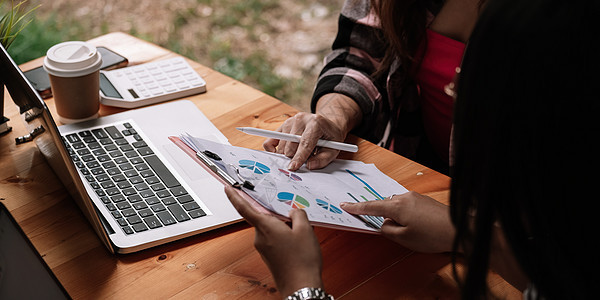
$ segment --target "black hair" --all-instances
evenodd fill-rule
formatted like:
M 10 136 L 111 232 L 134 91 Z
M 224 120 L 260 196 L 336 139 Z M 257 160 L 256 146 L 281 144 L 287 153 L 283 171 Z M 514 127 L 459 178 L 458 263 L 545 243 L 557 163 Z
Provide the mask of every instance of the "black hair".
M 490 245 L 493 227 L 498 223 L 519 265 L 539 295 L 546 299 L 581 299 L 593 297 L 599 277 L 600 258 L 596 252 L 596 210 L 598 198 L 595 184 L 600 184 L 599 176 L 600 72 L 599 23 L 600 1 L 516 0 L 490 0 L 486 4 L 470 39 L 464 58 L 458 84 L 453 142 L 454 164 L 452 168 L 451 216 L 457 230 L 454 250 L 463 249 L 467 272 L 460 281 L 464 299 L 485 298 L 489 296 L 485 278 L 489 269 Z

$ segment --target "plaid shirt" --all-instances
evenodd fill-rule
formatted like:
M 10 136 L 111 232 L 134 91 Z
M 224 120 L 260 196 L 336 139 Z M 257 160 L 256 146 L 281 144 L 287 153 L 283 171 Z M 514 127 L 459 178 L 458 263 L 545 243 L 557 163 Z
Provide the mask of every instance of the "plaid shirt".
M 341 93 L 353 99 L 361 108 L 363 116 L 362 123 L 353 129 L 352 133 L 409 158 L 415 159 L 419 143 L 423 135 L 422 120 L 417 88 L 412 79 L 407 77 L 398 59 L 387 69 L 387 75 L 375 78 L 371 75 L 378 69 L 387 47 L 378 18 L 371 9 L 370 0 L 347 0 L 343 7 L 339 20 L 339 29 L 330 54 L 326 55 L 324 67 L 319 76 L 311 103 L 311 111 L 315 111 L 316 103 L 320 97 L 328 93 Z

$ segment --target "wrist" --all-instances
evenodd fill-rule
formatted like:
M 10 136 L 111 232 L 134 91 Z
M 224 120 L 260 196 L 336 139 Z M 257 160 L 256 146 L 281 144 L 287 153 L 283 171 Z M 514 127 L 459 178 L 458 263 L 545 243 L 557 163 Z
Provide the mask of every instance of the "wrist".
M 323 284 L 319 273 L 319 276 L 312 275 L 314 276 L 309 275 L 299 276 L 295 279 L 289 280 L 287 284 L 278 285 L 279 291 L 281 295 L 291 295 L 295 292 L 305 287 L 323 288 Z
M 329 120 L 333 123 L 346 135 L 356 126 L 362 121 L 362 112 L 356 102 L 351 98 L 343 94 L 331 93 L 322 96 L 317 102 L 315 112 L 316 114 L 320 115 Z

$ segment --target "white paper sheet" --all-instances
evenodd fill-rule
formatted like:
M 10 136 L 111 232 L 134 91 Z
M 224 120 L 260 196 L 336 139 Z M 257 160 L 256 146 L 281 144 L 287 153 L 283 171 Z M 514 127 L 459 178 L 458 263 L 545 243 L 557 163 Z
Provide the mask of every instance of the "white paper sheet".
M 306 211 L 310 221 L 328 224 L 346 226 L 363 230 L 378 230 L 367 223 L 374 224 L 377 228 L 377 223 L 381 223 L 381 219 L 369 218 L 358 218 L 342 210 L 339 204 L 343 202 L 359 202 L 380 200 L 394 194 L 400 194 L 408 192 L 403 186 L 377 169 L 375 165 L 352 160 L 336 160 L 324 169 L 310 171 L 304 166 L 294 173 L 286 169 L 290 159 L 282 155 L 261 151 L 221 144 L 190 136 L 186 134 L 179 138 L 196 151 L 208 150 L 218 155 L 223 161 L 213 161 L 234 178 L 239 181 L 247 180 L 255 186 L 254 190 L 244 189 L 248 194 L 268 209 L 283 216 L 288 216 L 289 210 L 293 208 L 300 208 Z

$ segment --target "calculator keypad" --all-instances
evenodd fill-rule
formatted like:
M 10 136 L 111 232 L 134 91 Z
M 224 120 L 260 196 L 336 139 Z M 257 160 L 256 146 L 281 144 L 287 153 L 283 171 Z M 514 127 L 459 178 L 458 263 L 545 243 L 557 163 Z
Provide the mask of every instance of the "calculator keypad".
M 103 104 L 107 105 L 130 108 L 161 102 L 204 92 L 206 91 L 206 83 L 202 77 L 186 62 L 184 58 L 177 57 L 160 61 L 147 63 L 120 69 L 109 71 L 103 71 L 104 74 L 122 97 L 122 99 L 107 97 L 102 95 L 101 100 Z

